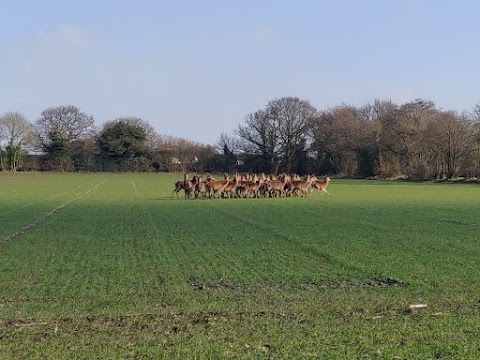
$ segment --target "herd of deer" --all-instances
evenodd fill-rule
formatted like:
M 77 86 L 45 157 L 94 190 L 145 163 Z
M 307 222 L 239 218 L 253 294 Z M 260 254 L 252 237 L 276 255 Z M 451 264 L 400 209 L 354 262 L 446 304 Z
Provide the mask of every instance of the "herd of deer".
M 282 174 L 279 179 L 272 175 L 266 176 L 263 172 L 260 176 L 247 174 L 242 176 L 236 173 L 232 180 L 231 180 L 228 174 L 224 174 L 224 180 L 215 180 L 211 175 L 207 175 L 206 179 L 202 181 L 201 176 L 196 174 L 190 179 L 188 179 L 188 174 L 184 174 L 184 180 L 175 182 L 175 188 L 172 192 L 172 199 L 175 192 L 179 199 L 178 193 L 184 189 L 186 199 L 195 198 L 211 198 L 220 197 L 237 198 L 246 197 L 250 198 L 263 197 L 309 196 L 315 188 L 322 196 L 325 193 L 331 196 L 327 189 L 328 184 L 331 180 L 328 175 L 321 181 L 317 179 L 314 175 L 306 175 L 303 180 L 297 175 L 292 175 Z

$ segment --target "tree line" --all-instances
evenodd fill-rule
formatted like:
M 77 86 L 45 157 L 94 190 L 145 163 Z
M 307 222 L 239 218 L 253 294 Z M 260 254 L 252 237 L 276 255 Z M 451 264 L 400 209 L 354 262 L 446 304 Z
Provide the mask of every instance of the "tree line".
M 165 136 L 159 135 L 147 121 L 137 117 L 121 117 L 104 123 L 100 129 L 95 126 L 94 117 L 83 112 L 75 106 L 69 105 L 45 109 L 34 123 L 30 123 L 20 112 L 7 112 L 0 117 L 0 170 L 23 171 L 83 171 L 87 172 L 106 171 L 185 171 L 192 168 L 198 171 L 208 171 L 215 168 L 215 162 L 221 160 L 213 146 L 201 144 L 179 137 Z
M 183 138 L 159 135 L 147 121 L 137 117 L 121 117 L 105 123 L 97 129 L 94 118 L 72 105 L 46 108 L 32 124 L 19 112 L 9 112 L 0 116 L 0 170 L 74 171 L 155 171 L 242 172 L 269 173 L 326 174 L 340 176 L 425 179 L 463 177 L 478 177 L 480 173 L 480 103 L 475 105 L 471 111 L 458 112 L 439 109 L 433 102 L 420 99 L 401 104 L 386 100 L 377 100 L 370 104 L 356 106 L 344 104 L 319 111 L 307 101 L 293 96 L 270 100 L 265 107 L 247 115 L 232 134 L 221 133 L 215 145 L 200 144 Z
M 242 154 L 244 167 L 256 172 L 277 173 L 308 173 L 355 177 L 431 179 L 462 177 L 478 177 L 480 173 L 480 103 L 474 106 L 472 110 L 463 112 L 447 111 L 437 108 L 433 102 L 420 99 L 398 105 L 391 101 L 379 100 L 363 106 L 341 105 L 319 111 L 307 101 L 292 96 L 270 101 L 265 108 L 249 114 L 233 134 L 222 134 L 219 141 L 225 152 Z

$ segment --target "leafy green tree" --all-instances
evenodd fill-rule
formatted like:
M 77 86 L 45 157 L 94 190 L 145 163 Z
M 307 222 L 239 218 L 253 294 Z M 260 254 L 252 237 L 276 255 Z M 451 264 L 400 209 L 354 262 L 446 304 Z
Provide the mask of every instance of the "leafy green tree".
M 44 149 L 47 154 L 48 163 L 50 168 L 54 170 L 64 171 L 69 169 L 71 164 L 71 152 L 67 140 L 60 134 L 56 132 L 52 132 L 48 135 L 49 137 L 49 142 L 45 145 Z
M 114 164 L 116 170 L 120 171 L 133 170 L 138 170 L 140 166 L 145 164 L 150 154 L 150 150 L 147 145 L 147 135 L 144 129 L 140 126 L 128 122 L 121 118 L 105 124 L 97 140 L 101 153 L 106 161 Z

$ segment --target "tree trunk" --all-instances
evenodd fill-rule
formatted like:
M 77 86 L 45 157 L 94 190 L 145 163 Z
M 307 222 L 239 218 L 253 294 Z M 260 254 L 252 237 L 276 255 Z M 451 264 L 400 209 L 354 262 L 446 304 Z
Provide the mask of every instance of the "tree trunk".
M 12 159 L 11 170 L 14 172 L 16 172 L 19 158 L 19 151 L 15 148 L 13 148 L 12 151 Z

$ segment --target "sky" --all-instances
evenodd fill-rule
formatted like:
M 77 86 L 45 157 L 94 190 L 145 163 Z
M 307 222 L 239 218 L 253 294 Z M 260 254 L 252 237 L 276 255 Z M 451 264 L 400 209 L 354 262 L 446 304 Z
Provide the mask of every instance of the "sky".
M 222 131 L 231 135 L 248 114 L 264 108 L 270 100 L 292 95 L 308 101 L 319 110 L 343 104 L 362 106 L 380 99 L 402 103 L 419 98 L 433 101 L 441 110 L 471 110 L 480 99 L 480 48 L 478 44 L 480 33 L 480 1 L 420 0 L 204 0 L 200 1 L 124 0 L 0 0 L 0 114 L 10 111 L 20 111 L 33 123 L 47 107 L 71 104 L 94 116 L 97 125 L 122 116 L 136 116 L 148 121 L 159 134 L 180 137 L 207 144 L 214 144 Z

